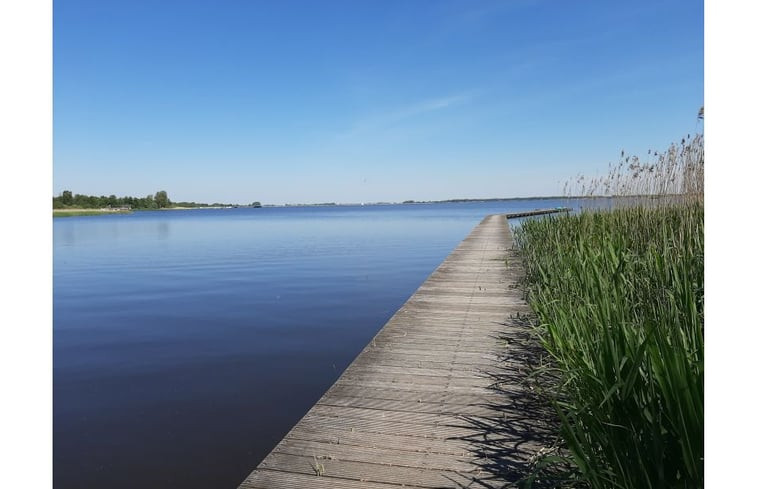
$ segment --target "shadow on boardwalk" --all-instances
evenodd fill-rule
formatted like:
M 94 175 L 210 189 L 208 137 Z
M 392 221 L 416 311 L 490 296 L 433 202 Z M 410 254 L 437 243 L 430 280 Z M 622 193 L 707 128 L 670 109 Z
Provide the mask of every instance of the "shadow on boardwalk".
M 502 323 L 502 332 L 493 340 L 503 345 L 497 368 L 482 373 L 492 380 L 490 388 L 498 393 L 499 402 L 482 404 L 498 414 L 491 416 L 463 416 L 461 426 L 474 430 L 473 434 L 460 438 L 470 443 L 479 471 L 474 474 L 468 474 L 469 484 L 454 483 L 456 487 L 480 487 L 493 488 L 516 487 L 546 488 L 559 487 L 565 482 L 557 471 L 541 471 L 529 481 L 542 457 L 557 454 L 559 421 L 549 401 L 537 386 L 536 371 L 540 385 L 557 382 L 546 371 L 540 370 L 547 356 L 532 330 L 533 316 L 518 315 L 507 319 Z

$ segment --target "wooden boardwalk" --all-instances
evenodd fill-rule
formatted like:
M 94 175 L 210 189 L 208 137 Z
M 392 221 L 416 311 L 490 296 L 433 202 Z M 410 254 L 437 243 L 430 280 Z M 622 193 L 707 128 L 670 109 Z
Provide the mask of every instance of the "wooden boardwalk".
M 246 479 L 239 488 L 274 489 L 278 488 L 395 489 L 399 487 L 504 487 L 524 476 L 535 454 L 550 441 L 543 419 L 543 405 L 535 400 L 526 381 L 528 367 L 539 353 L 534 347 L 525 317 L 530 311 L 516 285 L 520 273 L 506 216 L 487 216 L 445 260 L 380 331 L 325 394 Z

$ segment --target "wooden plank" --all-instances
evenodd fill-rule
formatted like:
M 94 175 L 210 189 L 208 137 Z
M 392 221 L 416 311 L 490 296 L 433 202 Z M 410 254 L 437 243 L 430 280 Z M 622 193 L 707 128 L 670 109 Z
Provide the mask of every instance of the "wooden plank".
M 388 380 L 372 379 L 369 380 L 351 377 L 346 379 L 344 377 L 337 380 L 338 385 L 345 385 L 362 386 L 370 388 L 381 388 L 400 389 L 418 393 L 420 399 L 429 393 L 438 392 L 441 386 L 434 384 L 417 384 L 410 382 L 401 382 Z M 486 387 L 476 386 L 447 385 L 442 387 L 449 392 L 470 395 L 487 395 L 491 390 Z
M 486 378 L 483 373 L 472 370 L 456 370 L 449 368 L 438 368 L 434 369 L 415 366 L 391 366 L 379 363 L 373 363 L 367 366 L 355 365 L 350 369 L 352 373 L 364 376 L 369 376 L 382 373 L 387 374 L 405 375 L 421 377 L 425 378 L 430 377 L 445 379 L 455 378 L 464 380 Z
M 339 460 L 313 459 L 313 457 L 284 454 L 276 449 L 259 465 L 263 468 L 307 475 L 316 475 L 317 471 L 316 465 L 320 464 L 323 476 L 331 478 L 350 479 L 355 481 L 394 484 L 405 484 L 428 488 L 449 487 L 484 487 L 480 485 L 470 485 L 481 470 L 474 464 L 469 464 L 465 473 L 448 470 L 413 468 L 377 463 L 365 463 Z
M 328 405 L 318 402 L 311 410 L 309 414 L 316 416 L 328 416 L 343 419 L 348 419 L 400 423 L 406 423 L 415 427 L 424 426 L 428 426 L 437 427 L 441 426 L 448 427 L 456 427 L 460 425 L 460 413 L 448 414 L 435 414 L 424 412 L 386 410 L 358 407 Z
M 313 489 L 353 489 L 357 488 L 364 489 L 398 489 L 397 484 L 374 483 L 365 481 L 356 481 L 348 479 L 341 479 L 333 477 L 320 477 L 313 474 L 303 474 L 258 468 L 240 485 L 240 489 L 298 489 L 302 488 Z M 419 486 L 404 485 L 404 489 L 418 489 Z
M 512 240 L 505 216 L 498 215 L 486 217 L 439 266 L 383 327 L 322 397 L 245 480 L 239 488 L 270 489 L 302 487 L 323 488 L 390 489 L 400 487 L 501 487 L 516 480 L 515 476 L 541 446 L 527 435 L 529 413 L 518 412 L 515 402 L 527 392 L 512 375 L 526 376 L 522 348 L 501 340 L 502 334 L 526 334 L 526 322 L 511 320 L 531 313 L 516 285 L 522 271 L 512 249 Z M 506 367 L 511 373 L 506 382 L 497 376 Z M 489 456 L 498 456 L 497 464 L 490 463 Z
M 319 427 L 315 431 L 306 425 L 298 424 L 290 432 L 285 439 L 294 439 L 360 447 L 383 448 L 404 452 L 416 452 L 446 454 L 462 456 L 473 453 L 471 443 L 465 440 L 448 439 L 442 440 L 427 437 L 422 438 L 398 434 L 374 433 L 365 431 L 357 432 L 347 429 L 340 429 L 334 426 Z
M 319 405 L 327 406 L 360 407 L 360 408 L 387 411 L 394 411 L 454 415 L 476 415 L 483 416 L 491 414 L 491 408 L 481 404 L 453 404 L 424 401 L 422 399 L 402 400 L 379 399 L 362 396 L 358 397 L 350 397 L 342 395 L 335 395 L 326 395 L 319 401 Z
M 442 390 L 436 390 L 425 393 L 420 393 L 415 390 L 369 388 L 365 386 L 354 386 L 340 383 L 332 386 L 323 397 L 328 400 L 332 396 L 339 396 L 347 398 L 356 397 L 368 399 L 408 401 L 419 403 L 431 403 L 452 404 L 464 406 L 474 406 L 480 404 L 497 402 L 501 398 L 501 394 L 493 391 L 487 391 L 482 395 L 470 395 Z
M 275 452 L 291 455 L 306 457 L 313 457 L 317 460 L 332 461 L 334 460 L 426 469 L 449 470 L 465 472 L 471 470 L 471 460 L 474 456 L 474 452 L 467 452 L 463 455 L 440 454 L 427 452 L 407 451 L 375 447 L 359 447 L 348 445 L 305 440 L 285 439 L 276 447 Z
M 495 361 L 484 361 L 478 364 L 470 363 L 465 363 L 458 361 L 443 361 L 432 356 L 411 359 L 407 358 L 403 358 L 399 355 L 393 357 L 388 354 L 374 354 L 370 351 L 362 355 L 359 363 L 355 364 L 354 368 L 359 368 L 364 365 L 411 368 L 420 368 L 432 370 L 451 370 L 456 374 L 462 374 L 472 372 L 481 372 L 487 369 L 496 367 Z
M 427 438 L 438 440 L 444 440 L 452 438 L 463 439 L 472 434 L 470 428 L 462 421 L 457 421 L 455 425 L 453 420 L 450 424 L 430 425 L 417 425 L 400 421 L 390 420 L 383 420 L 372 418 L 360 418 L 329 416 L 321 416 L 310 413 L 299 422 L 311 431 L 316 430 L 323 426 L 330 426 L 353 433 L 369 433 L 389 435 L 399 435 L 420 440 Z

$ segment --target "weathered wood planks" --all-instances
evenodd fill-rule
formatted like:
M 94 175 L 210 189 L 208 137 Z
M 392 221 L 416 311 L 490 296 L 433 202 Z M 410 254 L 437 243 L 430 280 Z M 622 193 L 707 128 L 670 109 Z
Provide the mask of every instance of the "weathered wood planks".
M 335 488 L 388 489 L 400 487 L 503 487 L 525 475 L 534 454 L 547 443 L 548 431 L 543 427 L 541 410 L 524 382 L 535 351 L 525 316 L 530 310 L 516 286 L 520 271 L 506 217 L 497 214 L 484 219 L 443 262 L 395 314 L 325 394 L 242 483 L 243 489 L 312 488 Z

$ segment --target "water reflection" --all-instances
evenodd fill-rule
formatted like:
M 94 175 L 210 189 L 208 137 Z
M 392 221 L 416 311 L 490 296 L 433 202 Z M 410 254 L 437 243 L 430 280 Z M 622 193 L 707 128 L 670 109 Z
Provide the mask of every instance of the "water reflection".
M 158 239 L 163 240 L 167 240 L 170 236 L 170 226 L 169 221 L 165 220 L 167 221 L 162 221 L 157 224 L 157 233 Z
M 235 487 L 323 393 L 377 331 L 472 228 L 486 215 L 571 205 L 556 199 L 539 201 L 318 208 L 280 208 L 145 212 L 122 215 L 54 219 L 54 483 L 56 488 L 133 487 Z

